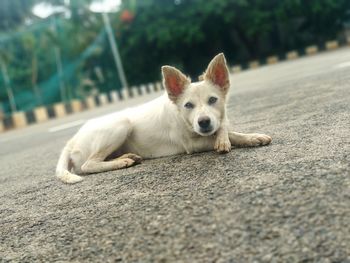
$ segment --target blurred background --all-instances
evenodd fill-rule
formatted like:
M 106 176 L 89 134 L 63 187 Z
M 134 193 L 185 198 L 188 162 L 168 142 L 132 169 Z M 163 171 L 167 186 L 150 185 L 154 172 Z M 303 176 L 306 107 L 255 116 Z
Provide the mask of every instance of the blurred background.
M 350 34 L 350 0 L 143 0 L 0 0 L 0 118 L 19 110 L 29 110 L 35 107 L 78 98 L 82 99 L 88 96 L 132 86 L 160 80 L 160 66 L 166 64 L 171 64 L 181 69 L 195 79 L 205 68 L 210 59 L 219 52 L 224 52 L 230 64 L 245 64 L 253 60 L 262 60 L 268 56 L 276 54 L 281 55 L 290 50 L 301 50 L 311 44 L 321 45 L 326 41 L 336 39 L 343 43 Z

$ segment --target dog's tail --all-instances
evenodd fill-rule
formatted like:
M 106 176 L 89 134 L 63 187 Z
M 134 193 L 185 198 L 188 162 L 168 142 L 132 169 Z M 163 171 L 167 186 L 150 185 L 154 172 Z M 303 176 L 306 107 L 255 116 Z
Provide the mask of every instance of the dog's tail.
M 63 149 L 59 159 L 58 162 L 56 169 L 56 175 L 59 179 L 65 183 L 69 184 L 73 184 L 79 182 L 83 180 L 83 178 L 77 175 L 72 173 L 69 171 L 70 161 L 70 151 L 69 142 Z

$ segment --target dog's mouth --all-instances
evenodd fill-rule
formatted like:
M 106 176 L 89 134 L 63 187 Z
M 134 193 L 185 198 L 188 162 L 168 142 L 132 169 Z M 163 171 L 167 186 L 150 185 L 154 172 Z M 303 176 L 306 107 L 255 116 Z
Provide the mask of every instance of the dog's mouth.
M 211 127 L 204 128 L 200 128 L 199 132 L 198 133 L 202 136 L 209 136 L 213 134 L 214 133 L 216 132 L 214 131 L 213 127 L 209 126 Z

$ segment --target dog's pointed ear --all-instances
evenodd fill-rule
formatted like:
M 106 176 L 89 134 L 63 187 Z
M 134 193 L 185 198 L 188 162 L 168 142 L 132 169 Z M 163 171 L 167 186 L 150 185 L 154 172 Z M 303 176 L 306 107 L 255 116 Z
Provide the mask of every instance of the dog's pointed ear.
M 212 83 L 217 86 L 226 93 L 230 87 L 229 72 L 224 54 L 220 53 L 213 58 L 209 64 L 204 75 L 204 80 L 210 81 Z
M 162 69 L 163 81 L 164 87 L 166 88 L 168 95 L 171 100 L 175 102 L 178 97 L 183 91 L 190 83 L 190 79 L 185 76 L 182 72 L 175 68 L 170 66 L 164 66 L 160 69 Z

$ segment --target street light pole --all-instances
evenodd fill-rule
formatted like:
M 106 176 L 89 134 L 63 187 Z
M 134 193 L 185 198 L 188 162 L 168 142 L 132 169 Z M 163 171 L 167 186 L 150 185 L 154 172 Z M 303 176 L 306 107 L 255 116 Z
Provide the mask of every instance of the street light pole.
M 66 93 L 65 86 L 63 78 L 64 77 L 60 49 L 56 42 L 54 47 L 54 51 L 56 63 L 57 73 L 58 73 L 60 92 L 61 100 L 63 103 L 66 99 Z M 52 30 L 56 37 L 58 37 L 58 35 L 56 23 L 56 20 L 55 13 L 51 19 L 51 26 Z
M 128 85 L 123 67 L 118 48 L 117 44 L 113 35 L 111 24 L 107 13 L 102 11 L 102 15 L 105 28 L 107 32 L 107 35 L 109 40 L 113 55 L 117 70 L 120 79 L 122 84 L 122 88 L 128 88 Z

